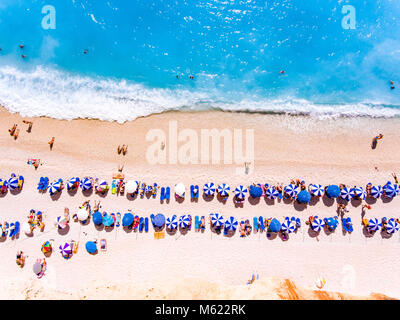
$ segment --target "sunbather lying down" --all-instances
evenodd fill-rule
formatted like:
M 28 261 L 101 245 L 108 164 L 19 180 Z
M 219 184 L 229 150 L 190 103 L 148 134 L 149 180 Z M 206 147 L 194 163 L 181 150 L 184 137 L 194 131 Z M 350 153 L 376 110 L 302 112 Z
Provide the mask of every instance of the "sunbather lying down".
M 16 261 L 17 265 L 21 267 L 22 268 L 24 267 L 25 261 L 25 257 L 23 252 L 22 251 L 18 251 L 16 257 Z

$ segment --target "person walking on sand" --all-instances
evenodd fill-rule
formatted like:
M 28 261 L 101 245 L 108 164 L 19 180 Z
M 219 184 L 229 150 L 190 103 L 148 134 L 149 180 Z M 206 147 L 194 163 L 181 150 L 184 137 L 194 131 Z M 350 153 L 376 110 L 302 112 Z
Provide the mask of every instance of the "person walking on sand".
M 28 127 L 27 132 L 30 133 L 32 128 L 33 122 L 25 120 L 23 120 L 23 123 L 28 124 Z
M 383 137 L 383 134 L 380 133 L 379 135 L 373 138 L 372 143 L 372 149 L 375 149 L 377 145 L 379 139 L 380 141 Z
M 50 146 L 50 150 L 52 150 L 54 144 L 55 138 L 56 137 L 52 137 L 52 138 L 48 143 Z
M 14 124 L 12 128 L 8 130 L 11 136 L 14 136 L 15 130 L 16 132 L 17 124 Z
M 399 181 L 395 173 L 392 173 L 392 175 L 394 179 L 396 184 L 399 184 Z

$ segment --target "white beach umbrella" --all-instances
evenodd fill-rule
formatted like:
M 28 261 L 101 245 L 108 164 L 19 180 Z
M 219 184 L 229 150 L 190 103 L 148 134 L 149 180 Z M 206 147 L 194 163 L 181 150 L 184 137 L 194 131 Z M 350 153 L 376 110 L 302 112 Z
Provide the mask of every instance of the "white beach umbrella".
M 351 197 L 352 199 L 353 194 L 352 189 L 345 187 L 341 190 L 340 195 L 341 198 L 347 200 L 345 201 L 350 201 Z
M 294 197 L 298 194 L 298 188 L 295 184 L 291 184 L 287 186 L 285 186 L 284 190 L 289 196 Z
M 383 192 L 383 190 L 381 186 L 373 186 L 371 190 L 371 196 L 377 199 L 381 197 Z
M 72 248 L 70 244 L 71 243 L 65 242 L 64 244 L 59 246 L 60 252 L 63 256 L 68 256 L 72 254 Z
M 85 208 L 80 208 L 77 213 L 77 216 L 80 221 L 83 221 L 87 219 L 89 215 L 88 209 L 87 211 Z
M 366 193 L 362 187 L 356 187 L 351 190 L 351 193 L 353 197 L 358 197 L 363 200 L 365 200 L 366 196 Z
M 223 216 L 218 213 L 215 213 L 211 215 L 211 220 L 212 224 L 214 227 L 218 227 L 222 225 L 224 223 Z
M 184 215 L 179 218 L 179 224 L 180 228 L 184 228 L 188 227 L 190 220 L 189 216 L 188 215 Z
M 66 227 L 68 224 L 67 219 L 63 216 L 58 216 L 55 221 L 55 225 L 56 227 L 61 229 L 66 228 Z
M 214 194 L 216 190 L 214 183 L 206 183 L 204 186 L 203 190 L 204 192 L 207 196 L 211 196 L 214 195 Z
M 232 216 L 226 220 L 225 223 L 225 228 L 229 231 L 234 231 L 236 230 L 238 225 L 238 221 L 233 217 Z
M 176 215 L 175 215 L 171 217 L 168 217 L 166 220 L 166 227 L 171 230 L 176 229 L 178 225 L 178 221 Z
M 267 189 L 265 193 L 267 197 L 267 198 L 272 200 L 278 197 L 279 193 L 277 189 L 275 187 L 271 187 Z
M 184 184 L 180 182 L 181 183 L 179 183 L 175 185 L 175 189 L 174 189 L 176 194 L 181 197 L 184 197 L 185 191 L 185 186 Z
M 125 186 L 125 191 L 130 194 L 136 192 L 138 188 L 138 182 L 133 180 L 128 180 Z
M 391 234 L 396 232 L 399 231 L 400 227 L 400 226 L 394 219 L 390 219 L 387 224 L 386 227 L 386 231 Z
M 317 196 L 321 196 L 323 195 L 325 191 L 324 192 L 324 187 L 322 185 L 318 184 L 312 184 L 310 190 L 312 195 Z
M 397 185 L 389 182 L 389 183 L 386 184 L 383 189 L 384 190 L 387 197 L 392 198 L 399 194 L 399 189 Z
M 314 231 L 319 232 L 324 228 L 324 224 L 323 220 L 319 218 L 316 218 L 312 221 L 311 226 L 311 227 Z
M 241 185 L 235 189 L 235 196 L 239 199 L 244 199 L 247 193 L 247 188 L 246 188 L 242 185 Z
M 75 185 L 78 181 L 79 183 L 79 178 L 75 177 L 72 177 L 74 178 L 70 178 L 67 182 L 66 185 L 68 190 L 72 189 Z
M 373 218 L 368 221 L 368 229 L 371 231 L 378 231 L 382 225 L 377 218 Z
M 61 183 L 59 181 L 55 181 L 50 184 L 48 189 L 50 194 L 54 194 L 60 191 L 61 189 Z
M 228 184 L 223 183 L 219 185 L 217 189 L 219 194 L 222 196 L 228 196 L 229 194 L 230 188 Z
M 80 186 L 83 191 L 86 191 L 91 189 L 93 185 L 92 184 L 92 180 L 90 178 L 87 177 L 83 178 L 80 182 Z
M 296 228 L 295 224 L 291 221 L 287 219 L 282 223 L 281 228 L 281 230 L 286 232 L 291 233 L 295 231 L 296 229 Z

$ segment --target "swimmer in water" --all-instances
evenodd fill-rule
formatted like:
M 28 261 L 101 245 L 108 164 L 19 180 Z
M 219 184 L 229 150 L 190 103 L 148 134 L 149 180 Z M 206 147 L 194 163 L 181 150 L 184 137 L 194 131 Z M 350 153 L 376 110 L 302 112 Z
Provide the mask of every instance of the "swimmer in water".
M 392 90 L 395 89 L 394 83 L 391 79 L 390 82 L 391 88 Z
M 281 69 L 280 74 L 284 74 L 285 72 L 286 71 L 282 70 Z
M 26 55 L 22 54 L 21 56 L 22 58 L 26 58 Z
M 85 54 L 89 53 L 88 52 L 88 50 L 86 49 L 82 52 Z
M 195 78 L 191 75 L 188 77 L 193 80 Z
M 24 45 L 20 44 L 19 46 L 22 50 L 24 47 Z

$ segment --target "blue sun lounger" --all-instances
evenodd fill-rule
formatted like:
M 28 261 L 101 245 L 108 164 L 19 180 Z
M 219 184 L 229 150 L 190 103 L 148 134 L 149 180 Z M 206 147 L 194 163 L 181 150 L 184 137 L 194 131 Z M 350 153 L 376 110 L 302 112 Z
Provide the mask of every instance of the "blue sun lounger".
M 170 200 L 170 187 L 166 187 L 166 191 L 165 198 L 166 200 Z
M 140 217 L 139 226 L 139 232 L 142 232 L 144 227 L 144 218 L 142 217 Z
M 148 217 L 145 217 L 144 228 L 145 226 L 145 232 L 148 232 L 149 228 L 149 223 L 148 219 L 149 221 Z
M 261 231 L 264 231 L 265 229 L 263 218 L 261 215 L 259 218 L 259 226 Z
M 163 201 L 165 198 L 165 187 L 162 187 L 160 191 L 160 201 Z
M 17 221 L 15 222 L 15 226 L 13 234 L 12 238 L 13 236 L 14 238 L 17 234 L 18 236 L 18 234 L 20 230 L 20 225 L 19 221 Z
M 258 221 L 257 217 L 253 217 L 253 222 L 254 228 L 257 232 L 259 230 Z
M 195 199 L 199 197 L 199 186 L 197 185 L 191 185 L 190 188 L 191 194 L 191 198 L 194 199 Z
M 199 228 L 200 220 L 198 216 L 195 216 L 195 230 L 199 230 Z

